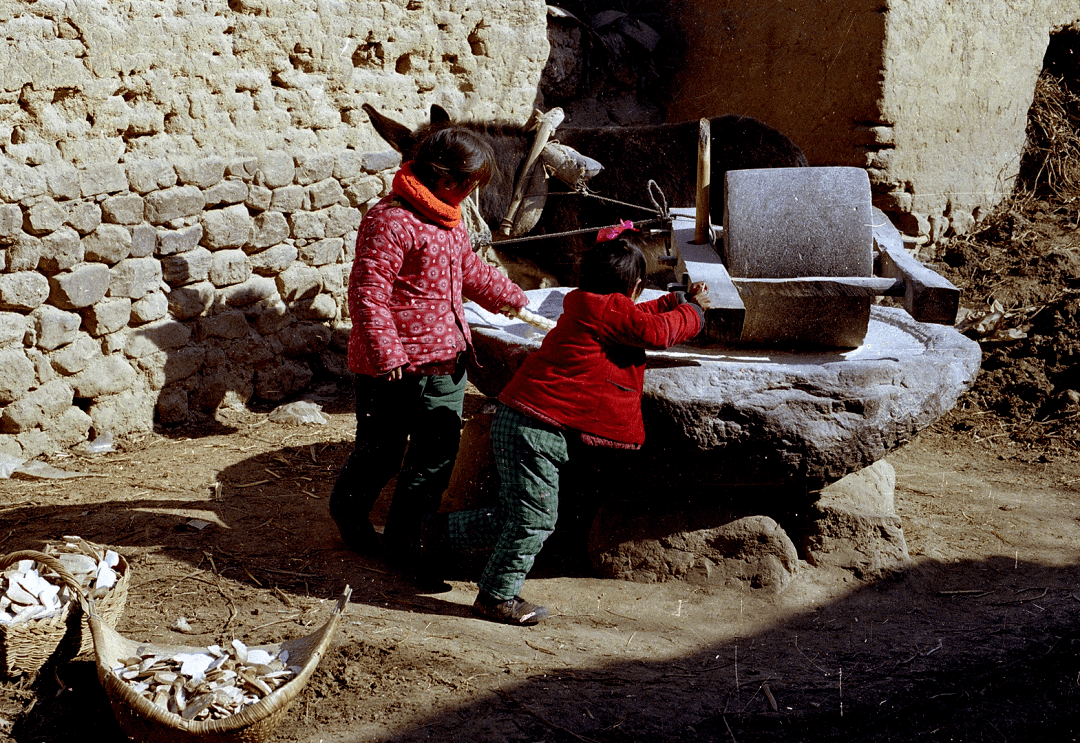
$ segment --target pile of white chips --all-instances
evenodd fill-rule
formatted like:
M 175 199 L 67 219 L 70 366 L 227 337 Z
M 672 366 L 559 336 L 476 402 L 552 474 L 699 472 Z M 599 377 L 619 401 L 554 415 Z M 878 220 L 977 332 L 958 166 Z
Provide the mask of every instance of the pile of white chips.
M 242 641 L 235 639 L 227 651 L 216 644 L 200 651 L 169 654 L 159 648 L 148 645 L 139 647 L 134 656 L 122 660 L 110 671 L 130 685 L 141 696 L 167 711 L 193 721 L 222 719 L 236 713 L 246 706 L 257 703 L 296 676 L 302 668 L 288 665 L 289 652 L 283 649 L 275 656 L 259 648 L 248 649 Z
M 69 587 L 51 570 L 33 560 L 27 559 L 18 561 L 7 567 L 0 578 L 0 623 L 11 624 L 53 616 L 59 612 L 74 598 Z M 115 585 L 119 577 L 115 569 L 119 563 L 119 556 L 114 550 L 104 550 L 78 537 L 64 537 L 64 544 L 51 550 L 52 556 L 56 557 L 93 599 L 101 598 Z

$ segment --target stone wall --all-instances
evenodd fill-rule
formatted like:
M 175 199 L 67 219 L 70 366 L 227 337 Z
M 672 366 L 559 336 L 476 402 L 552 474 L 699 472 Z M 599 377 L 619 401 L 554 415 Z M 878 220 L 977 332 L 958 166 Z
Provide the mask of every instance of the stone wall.
M 671 120 L 738 112 L 759 118 L 789 134 L 815 165 L 846 165 L 869 168 L 877 204 L 910 236 L 935 240 L 947 234 L 966 232 L 978 216 L 1001 201 L 1011 191 L 1025 137 L 1026 118 L 1051 31 L 1080 19 L 1076 0 L 843 0 L 812 0 L 795 4 L 778 0 L 677 0 L 671 11 L 681 30 L 681 54 L 667 114 Z
M 356 2 L 261 0 L 131 0 L 124 2 L 66 0 L 0 0 L 0 389 L 0 453 L 25 460 L 106 433 L 121 434 L 184 421 L 192 412 L 250 399 L 281 400 L 304 389 L 319 371 L 343 373 L 348 321 L 345 288 L 357 225 L 367 207 L 385 192 L 399 159 L 373 131 L 359 107 L 366 101 L 414 122 L 431 102 L 480 116 L 524 121 L 532 107 L 547 52 L 545 6 L 537 1 L 399 0 Z

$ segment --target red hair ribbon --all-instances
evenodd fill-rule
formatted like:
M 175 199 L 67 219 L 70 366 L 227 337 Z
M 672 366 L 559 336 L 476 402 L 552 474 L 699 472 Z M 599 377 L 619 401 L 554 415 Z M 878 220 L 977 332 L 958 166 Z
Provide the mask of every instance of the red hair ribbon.
M 620 220 L 619 224 L 601 229 L 598 233 L 596 240 L 597 243 L 610 241 L 616 239 L 623 231 L 637 231 L 632 221 L 628 220 Z

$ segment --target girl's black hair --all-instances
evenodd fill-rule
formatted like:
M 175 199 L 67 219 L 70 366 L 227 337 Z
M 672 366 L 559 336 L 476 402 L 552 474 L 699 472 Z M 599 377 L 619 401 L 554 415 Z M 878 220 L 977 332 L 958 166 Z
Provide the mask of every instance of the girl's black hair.
M 584 291 L 599 294 L 609 294 L 620 293 L 630 295 L 637 281 L 644 279 L 646 272 L 646 258 L 638 245 L 625 237 L 619 237 L 613 240 L 598 243 L 583 255 L 579 273 L 579 288 Z
M 495 156 L 490 144 L 474 132 L 459 126 L 447 126 L 431 130 L 420 143 L 415 154 L 412 167 L 417 178 L 430 189 L 448 181 L 454 184 L 462 185 L 476 178 L 480 188 L 487 184 L 496 171 Z

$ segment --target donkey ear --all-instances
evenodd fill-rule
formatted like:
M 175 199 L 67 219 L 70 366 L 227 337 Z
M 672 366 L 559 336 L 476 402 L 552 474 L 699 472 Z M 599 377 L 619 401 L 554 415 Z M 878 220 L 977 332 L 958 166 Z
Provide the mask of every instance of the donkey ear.
M 451 118 L 447 111 L 437 104 L 432 104 L 430 111 L 430 123 L 433 125 L 439 125 L 449 123 Z
M 363 103 L 362 107 L 377 132 L 399 153 L 404 153 L 413 145 L 415 138 L 414 132 L 407 127 L 383 115 L 368 103 Z

